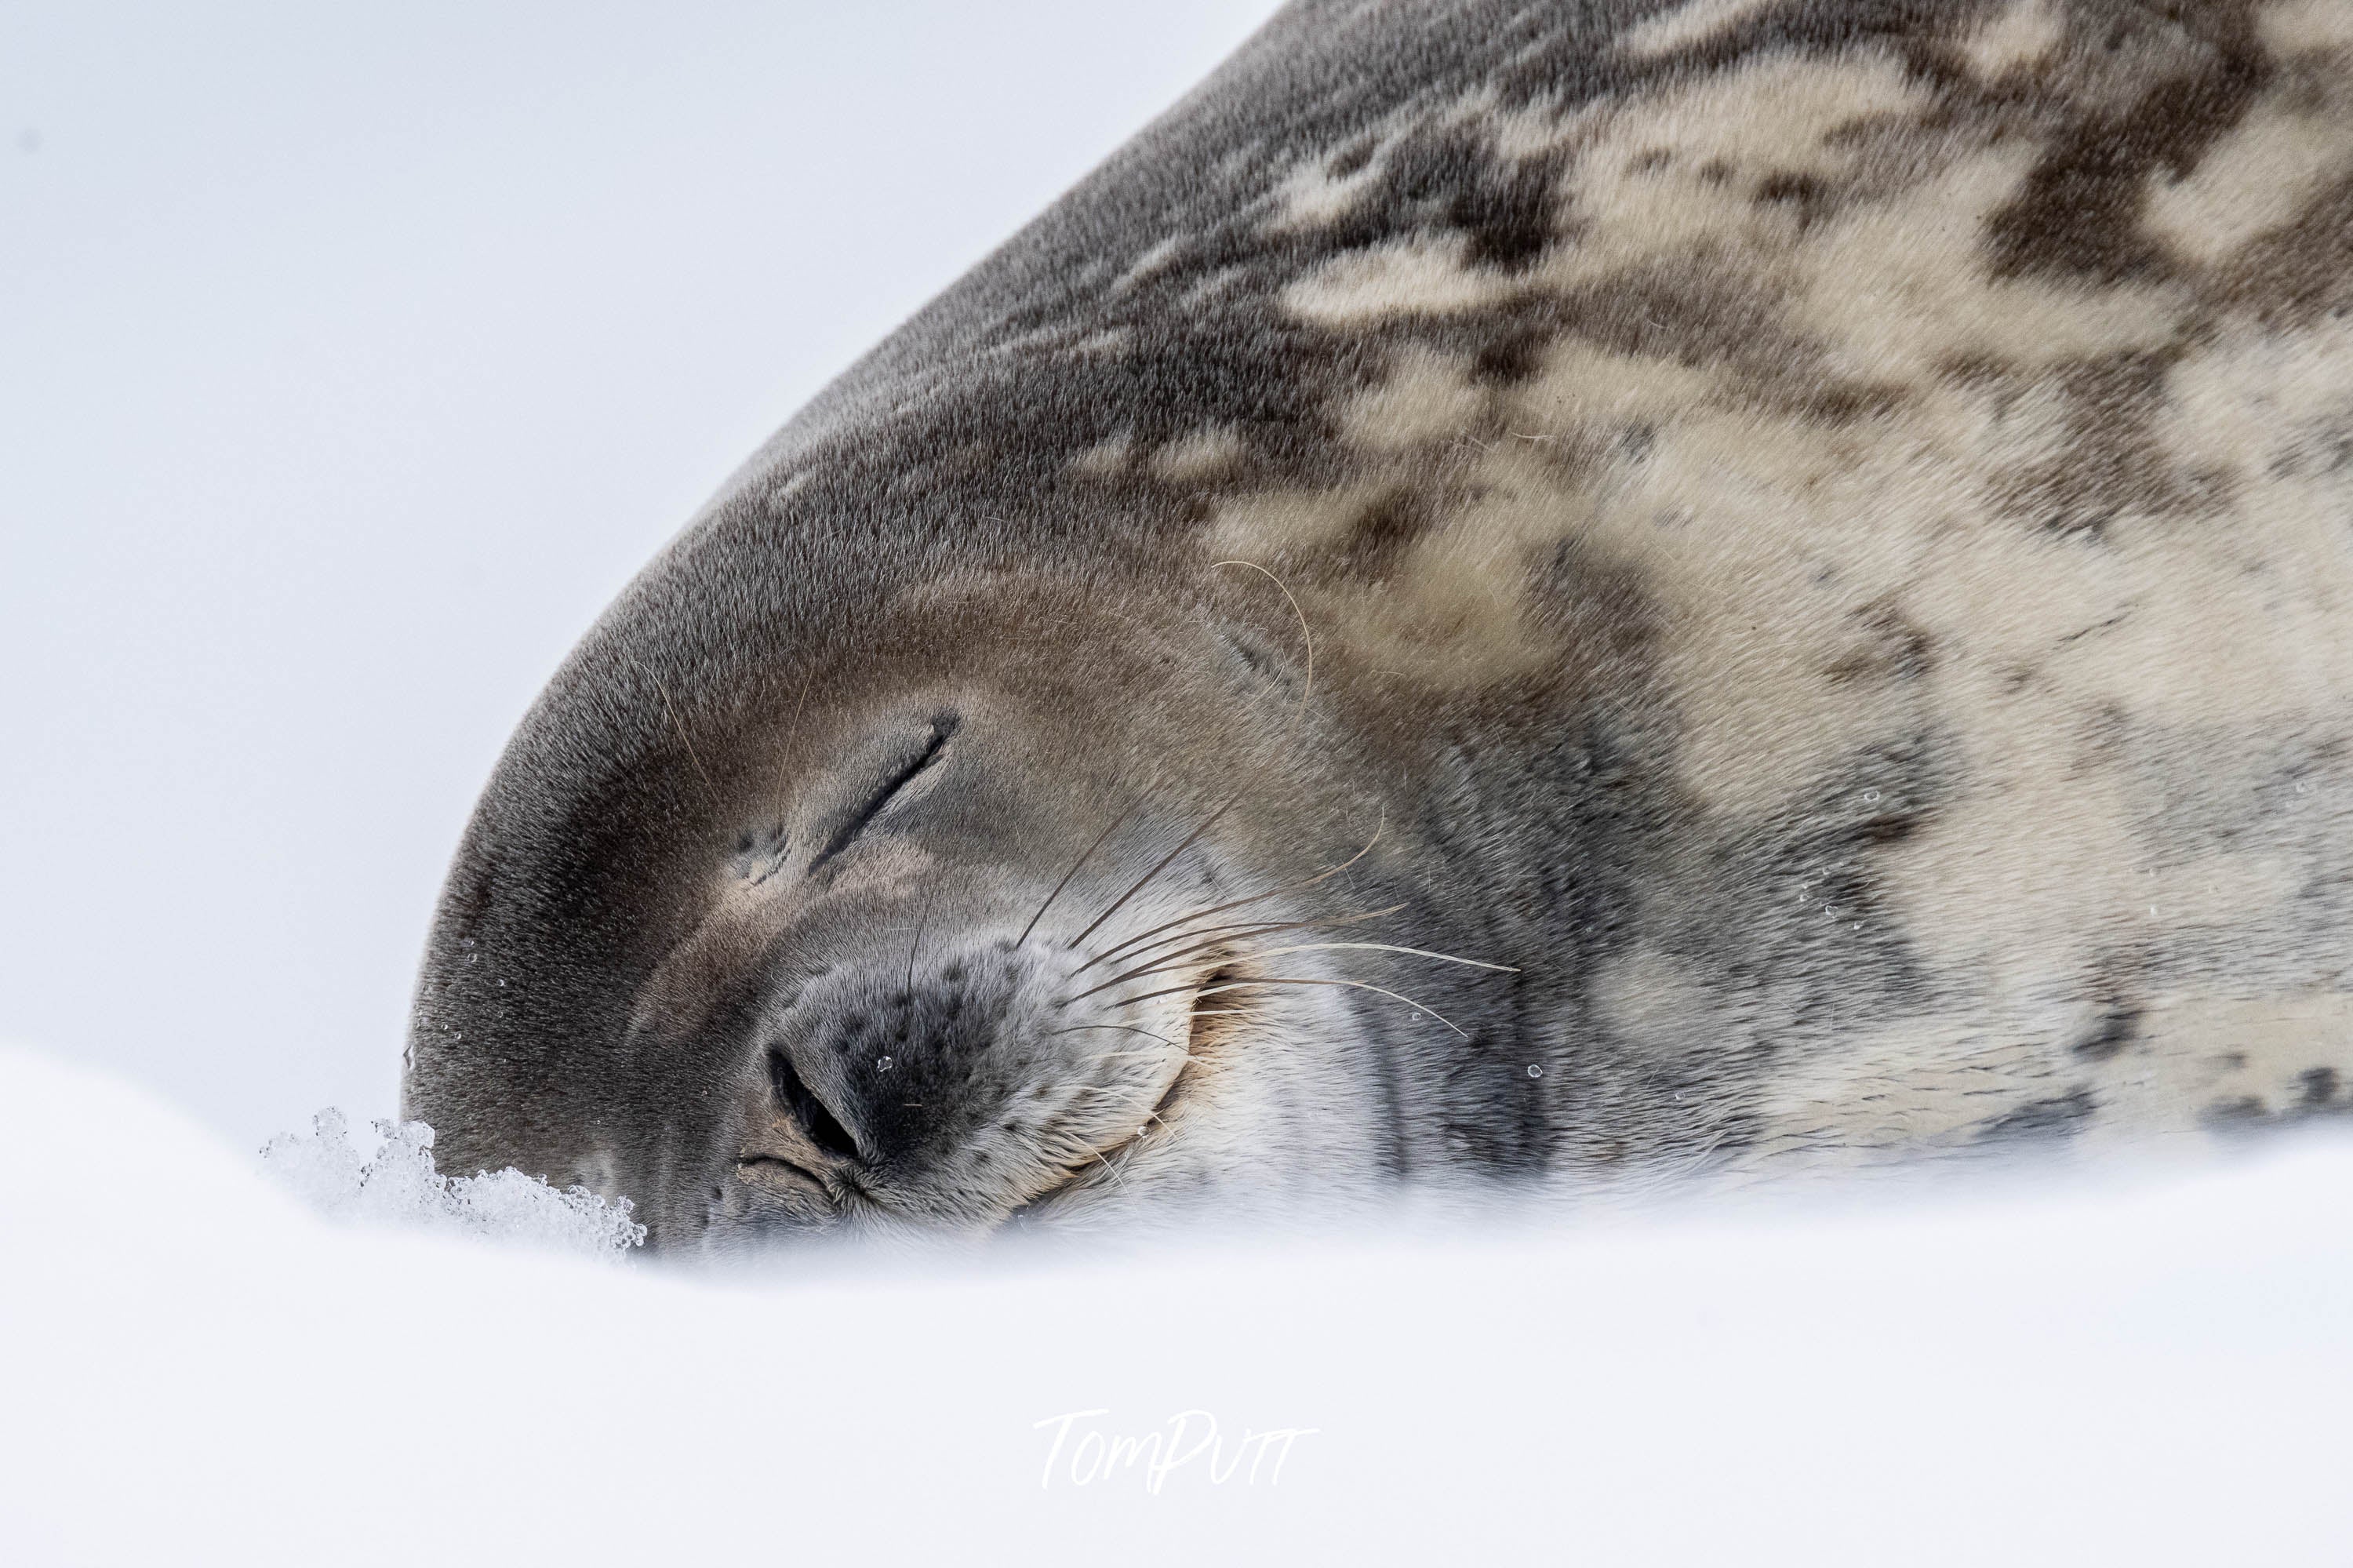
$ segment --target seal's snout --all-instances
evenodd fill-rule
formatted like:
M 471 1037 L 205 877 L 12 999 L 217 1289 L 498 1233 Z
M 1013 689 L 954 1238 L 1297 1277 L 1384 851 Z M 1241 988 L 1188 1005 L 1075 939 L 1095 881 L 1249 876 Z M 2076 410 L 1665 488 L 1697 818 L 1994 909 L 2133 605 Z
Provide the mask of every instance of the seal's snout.
M 733 1154 L 735 1181 L 711 1190 L 710 1224 L 722 1237 L 738 1229 L 950 1224 L 987 1227 L 1095 1178 L 1112 1181 L 1172 1113 L 1172 1089 L 1193 1057 L 1184 1047 L 1192 982 L 1171 989 L 1154 972 L 1141 1007 L 1079 982 L 1092 961 L 1076 944 L 1030 941 L 987 918 L 886 956 L 870 948 L 810 976 L 760 1018 L 743 1084 L 747 1112 Z
M 929 965 L 837 969 L 806 989 L 782 1021 L 785 1027 L 765 1051 L 774 1114 L 787 1118 L 807 1141 L 831 1159 L 853 1163 L 885 1178 L 912 1176 L 948 1160 L 994 1118 L 1025 1074 L 1026 1057 L 1018 1023 L 1023 990 L 1018 968 L 1002 953 L 947 955 Z

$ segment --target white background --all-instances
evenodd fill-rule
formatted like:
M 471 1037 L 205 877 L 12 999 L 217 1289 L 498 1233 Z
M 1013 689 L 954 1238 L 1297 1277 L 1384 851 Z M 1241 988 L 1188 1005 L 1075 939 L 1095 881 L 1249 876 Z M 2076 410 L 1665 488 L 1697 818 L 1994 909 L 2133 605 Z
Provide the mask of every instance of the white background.
M 8 0 L 0 6 L 0 1033 L 134 1074 L 247 1146 L 333 1102 L 360 1116 L 391 1111 L 406 1003 L 435 893 L 476 793 L 523 707 L 599 609 L 733 468 L 817 389 L 1192 84 L 1274 7 L 1266 0 L 991 0 L 991 4 L 266 4 Z
M 561 655 L 633 570 L 794 407 L 1201 75 L 1269 9 L 1262 0 L 797 5 L 154 5 L 0 0 L 0 1033 L 51 1053 L 0 1052 L 0 1562 L 14 1563 L 2343 1563 L 2352 1148 L 2338 1145 L 2168 1186 L 2000 1192 L 1992 1207 L 1816 1217 L 1747 1213 L 1672 1225 L 1155 1251 L 1140 1262 L 895 1275 L 815 1266 L 729 1288 L 415 1237 L 332 1230 L 262 1186 L 245 1150 L 323 1104 L 388 1112 L 412 969 L 448 854 L 504 736 Z M 1311 1425 L 1276 1487 L 1050 1470 L 1041 1419 L 1101 1407 L 1088 1425 L 1139 1440 L 1189 1407 L 1242 1429 Z M 207 1129 L 123 1086 L 127 1073 Z

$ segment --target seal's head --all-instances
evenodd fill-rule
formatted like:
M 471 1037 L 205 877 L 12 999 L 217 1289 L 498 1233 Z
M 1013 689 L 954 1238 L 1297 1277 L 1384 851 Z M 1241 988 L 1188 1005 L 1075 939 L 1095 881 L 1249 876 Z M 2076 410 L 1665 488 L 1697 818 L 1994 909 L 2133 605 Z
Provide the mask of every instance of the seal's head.
M 807 1229 L 957 1226 L 1163 1202 L 1222 1185 L 1266 1192 L 1380 1163 L 1385 1085 L 1359 1051 L 1345 927 L 1379 912 L 1378 805 L 1340 784 L 1290 658 L 1201 606 L 1153 605 L 1095 583 L 997 576 L 910 589 L 834 624 L 825 650 L 749 672 L 664 645 L 641 614 L 616 614 L 574 658 L 509 750 L 461 850 L 420 984 L 406 1110 L 437 1127 L 445 1167 L 515 1166 L 635 1200 L 659 1245 L 723 1252 Z

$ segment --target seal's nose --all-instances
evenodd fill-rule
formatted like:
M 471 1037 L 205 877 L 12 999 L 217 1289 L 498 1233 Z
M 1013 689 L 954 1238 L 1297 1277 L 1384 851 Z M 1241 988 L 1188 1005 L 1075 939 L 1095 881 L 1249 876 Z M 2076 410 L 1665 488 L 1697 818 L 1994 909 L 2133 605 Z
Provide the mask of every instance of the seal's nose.
M 1027 1054 L 1008 1024 L 1018 990 L 1018 977 L 1002 956 L 949 956 L 922 969 L 892 973 L 861 969 L 837 970 L 809 987 L 793 1007 L 786 1036 L 768 1049 L 768 1077 L 776 1105 L 825 1152 L 885 1172 L 908 1171 L 940 1160 L 994 1115 L 1021 1075 Z

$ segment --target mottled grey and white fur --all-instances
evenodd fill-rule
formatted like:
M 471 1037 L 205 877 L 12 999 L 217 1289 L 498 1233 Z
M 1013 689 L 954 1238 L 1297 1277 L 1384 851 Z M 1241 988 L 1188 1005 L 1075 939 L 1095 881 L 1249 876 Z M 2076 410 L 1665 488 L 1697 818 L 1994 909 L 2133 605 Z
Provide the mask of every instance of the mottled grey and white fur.
M 822 395 L 755 457 L 596 626 L 528 716 L 492 778 L 449 879 L 417 1001 L 405 1093 L 454 1169 L 510 1164 L 636 1198 L 659 1245 L 727 1252 L 814 1230 L 1115 1216 L 1181 1202 L 1304 1203 L 1437 1175 L 1511 1179 L 1862 1163 L 2037 1139 L 2091 1144 L 2346 1109 L 2353 1024 L 2353 4 L 2337 0 L 1307 0 Z

